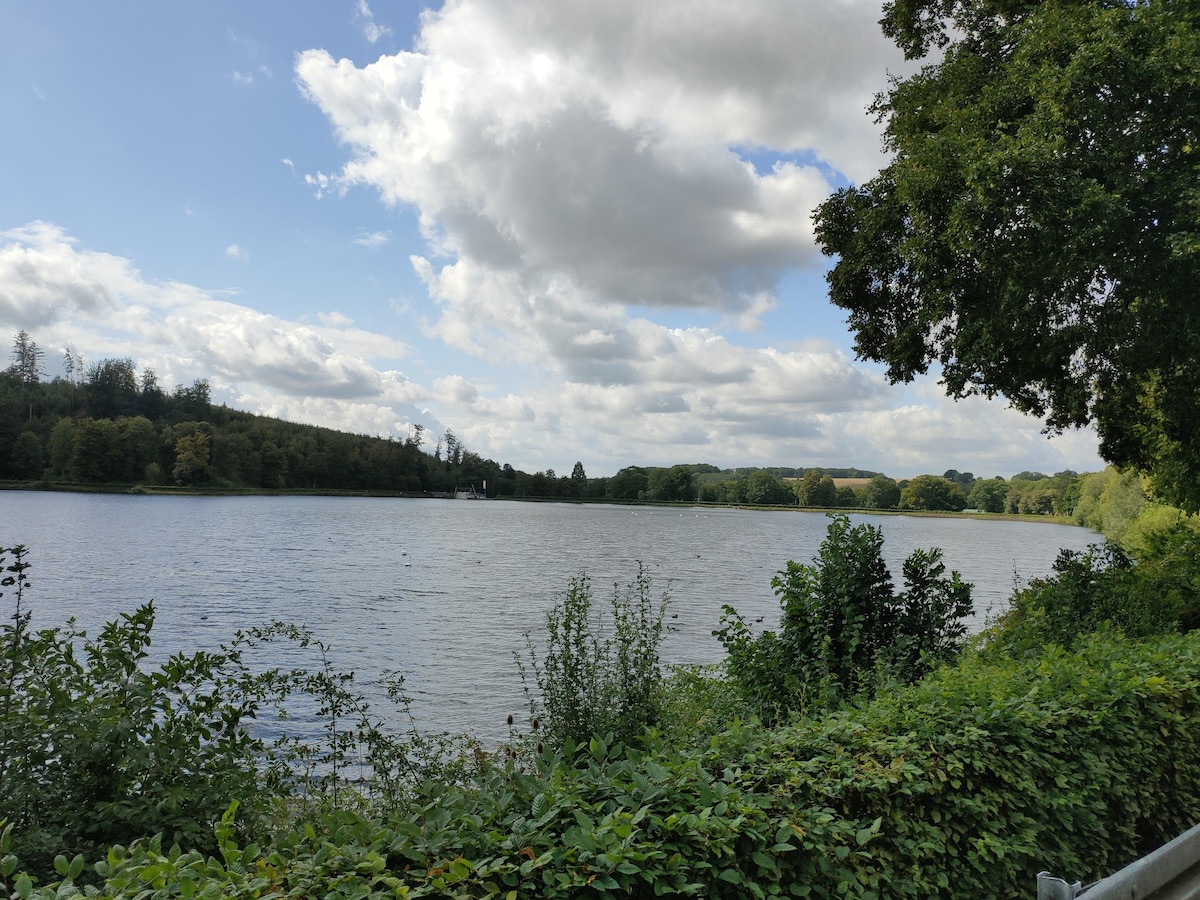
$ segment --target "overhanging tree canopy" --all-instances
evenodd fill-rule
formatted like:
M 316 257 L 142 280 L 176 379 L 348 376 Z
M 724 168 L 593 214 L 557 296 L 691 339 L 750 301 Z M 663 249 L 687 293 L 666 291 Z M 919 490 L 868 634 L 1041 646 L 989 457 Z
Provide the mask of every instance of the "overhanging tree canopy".
M 821 248 L 839 259 L 828 276 L 833 303 L 848 310 L 859 356 L 885 363 L 892 381 L 908 381 L 938 362 L 950 395 L 1002 395 L 1055 430 L 1096 422 L 1105 459 L 1148 471 L 1163 498 L 1196 512 L 1200 505 L 1200 128 L 1200 4 L 1178 0 L 1031 2 L 1027 0 L 897 0 L 885 7 L 884 30 L 913 58 L 941 57 L 877 98 L 873 111 L 886 123 L 885 144 L 892 162 L 865 185 L 838 191 L 814 213 Z

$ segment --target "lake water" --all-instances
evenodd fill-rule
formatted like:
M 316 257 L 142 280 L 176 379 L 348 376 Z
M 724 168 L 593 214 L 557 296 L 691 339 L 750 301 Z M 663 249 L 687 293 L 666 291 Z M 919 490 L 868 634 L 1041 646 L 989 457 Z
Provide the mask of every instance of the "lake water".
M 29 598 L 37 626 L 59 624 L 72 616 L 93 635 L 104 622 L 153 598 L 158 612 L 154 635 L 156 658 L 180 650 L 214 649 L 239 630 L 279 619 L 306 626 L 333 647 L 335 668 L 356 673 L 355 684 L 369 695 L 385 671 L 404 674 L 418 724 L 430 730 L 471 731 L 488 742 L 504 736 L 506 716 L 527 711 L 514 659 L 530 630 L 538 647 L 547 611 L 575 574 L 589 574 L 597 601 L 606 606 L 615 582 L 628 583 L 642 561 L 653 580 L 654 594 L 670 591 L 669 632 L 662 648 L 665 663 L 705 663 L 720 660 L 723 651 L 712 633 L 726 602 L 761 629 L 777 627 L 779 608 L 769 582 L 789 559 L 809 563 L 825 534 L 828 519 L 819 513 L 688 508 L 332 497 L 171 497 L 0 491 L 0 546 L 26 544 L 32 565 Z M 888 565 L 898 581 L 901 561 L 915 548 L 942 547 L 946 564 L 976 585 L 974 628 L 1003 607 L 1015 584 L 1048 573 L 1060 547 L 1082 550 L 1100 538 L 1086 529 L 1051 524 L 953 518 L 854 515 L 883 528 Z

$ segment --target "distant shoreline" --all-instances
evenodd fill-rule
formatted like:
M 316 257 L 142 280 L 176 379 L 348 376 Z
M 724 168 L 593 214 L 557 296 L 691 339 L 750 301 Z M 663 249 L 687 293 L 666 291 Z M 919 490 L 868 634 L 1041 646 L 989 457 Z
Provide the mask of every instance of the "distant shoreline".
M 99 484 L 35 481 L 0 481 L 0 490 L 157 496 L 223 497 L 227 496 L 310 497 L 318 496 L 341 497 L 365 497 L 403 499 L 435 499 L 431 493 L 419 492 L 287 488 L 282 489 L 205 487 L 201 488 L 165 485 L 121 484 Z M 805 507 L 772 505 L 726 504 L 708 502 L 628 500 L 609 498 L 524 497 L 504 495 L 487 500 L 538 503 L 569 503 L 581 505 L 596 504 L 656 507 L 678 509 L 682 508 L 822 513 L 829 514 L 839 512 L 847 514 L 952 518 L 1038 523 L 1079 526 L 1071 517 L 1063 516 L 933 510 Z

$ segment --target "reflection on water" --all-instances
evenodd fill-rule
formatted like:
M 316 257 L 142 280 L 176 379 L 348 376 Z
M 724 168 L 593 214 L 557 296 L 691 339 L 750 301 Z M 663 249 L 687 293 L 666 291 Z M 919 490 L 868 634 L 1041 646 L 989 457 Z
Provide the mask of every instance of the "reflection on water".
M 656 593 L 669 590 L 672 616 L 662 652 L 667 663 L 701 663 L 719 660 L 722 648 L 712 635 L 723 604 L 733 605 L 751 622 L 762 615 L 765 627 L 774 627 L 779 614 L 770 579 L 790 560 L 810 562 L 824 536 L 827 518 L 818 513 L 428 500 L 268 497 L 204 498 L 0 492 L 0 547 L 24 542 L 30 549 L 34 624 L 58 624 L 72 615 L 93 634 L 103 622 L 152 598 L 158 611 L 154 649 L 163 657 L 178 650 L 212 649 L 239 630 L 279 619 L 304 625 L 333 647 L 335 668 L 356 673 L 355 684 L 365 689 L 388 671 L 402 672 L 422 727 L 476 733 L 488 740 L 503 736 L 506 715 L 526 710 L 514 659 L 532 630 L 536 645 L 546 612 L 573 575 L 588 573 L 599 601 L 607 603 L 614 582 L 627 583 L 644 562 Z M 1036 523 L 894 516 L 853 516 L 882 526 L 890 571 L 899 579 L 901 561 L 916 547 L 942 547 L 946 564 L 975 584 L 976 627 L 1010 595 L 1014 583 L 1048 573 L 1060 547 L 1082 549 L 1099 538 L 1085 529 Z M 292 665 L 298 658 L 268 660 L 271 665 Z

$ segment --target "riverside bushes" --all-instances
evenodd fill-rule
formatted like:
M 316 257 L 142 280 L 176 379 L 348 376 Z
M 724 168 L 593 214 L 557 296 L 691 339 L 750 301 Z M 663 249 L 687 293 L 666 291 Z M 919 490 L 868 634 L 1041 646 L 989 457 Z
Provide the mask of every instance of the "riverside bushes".
M 19 872 L 28 863 L 12 853 L 28 836 L 26 821 L 0 833 L 0 891 L 45 900 L 85 895 L 115 898 L 299 896 L 368 897 L 769 897 L 1029 897 L 1039 870 L 1091 881 L 1184 831 L 1200 814 L 1200 633 L 1153 635 L 1135 642 L 1104 621 L 1070 642 L 1010 653 L 997 641 L 936 669 L 915 684 L 857 693 L 835 711 L 773 727 L 729 719 L 716 729 L 702 698 L 716 695 L 731 718 L 739 700 L 701 671 L 657 694 L 657 723 L 671 731 L 640 730 L 635 740 L 569 739 L 536 755 L 476 754 L 458 768 L 424 769 L 398 789 L 384 782 L 375 797 L 346 783 L 332 801 L 291 809 L 301 814 L 270 829 L 246 829 L 237 780 L 203 800 L 210 820 L 227 810 L 206 843 L 184 832 L 112 846 L 92 869 L 67 849 L 40 873 L 44 888 Z M 1155 583 L 1195 584 L 1197 560 L 1181 550 L 1167 555 Z M 662 620 L 637 581 L 624 598 L 641 598 L 650 622 Z M 326 762 L 343 765 L 348 747 L 334 740 Z M 355 704 L 340 694 L 334 705 L 340 720 Z M 582 641 L 585 662 L 602 642 Z M 561 633 L 580 638 L 598 634 L 583 627 Z M 136 805 L 149 808 L 153 794 L 134 794 Z M 362 717 L 349 716 L 368 733 L 379 730 Z M 1067 598 L 1078 586 L 1060 585 Z
M 177 653 L 156 667 L 147 663 L 156 613 L 151 602 L 108 623 L 96 637 L 89 637 L 70 621 L 64 627 L 33 630 L 26 595 L 30 585 L 26 550 L 20 546 L 0 551 L 0 588 L 12 597 L 14 613 L 0 628 L 0 822 L 8 822 L 7 850 L 27 870 L 48 875 L 58 854 L 103 857 L 108 847 L 157 834 L 166 842 L 215 853 L 214 823 L 232 800 L 240 803 L 239 827 L 242 835 L 264 836 L 273 821 L 343 803 L 351 805 L 373 795 L 382 809 L 399 800 L 411 782 L 459 769 L 465 742 L 412 740 L 388 734 L 346 684 L 348 677 L 329 670 L 325 646 L 302 629 L 279 623 L 242 633 L 215 652 Z M 318 651 L 320 663 L 313 671 L 254 668 L 246 656 L 261 645 L 281 640 Z M 259 718 L 284 719 L 293 695 L 315 711 L 322 724 L 317 740 L 269 739 Z M 346 792 L 351 771 L 371 773 L 371 784 Z
M 728 652 L 727 671 L 757 715 L 769 723 L 783 721 L 792 711 L 829 708 L 851 697 L 873 694 L 882 684 L 916 682 L 937 664 L 954 658 L 964 643 L 966 627 L 962 619 L 972 612 L 971 585 L 962 582 L 957 571 L 946 576 L 940 550 L 916 550 L 903 564 L 905 590 L 897 594 L 882 554 L 883 531 L 869 524 L 852 525 L 845 515 L 834 515 L 812 566 L 792 562 L 772 581 L 782 609 L 780 633 L 768 631 L 755 638 L 748 625 L 729 604 L 724 607 L 720 629 L 714 632 Z
M 736 725 L 700 754 L 679 753 L 660 739 L 641 751 L 593 742 L 571 754 L 549 755 L 531 772 L 510 764 L 488 768 L 469 783 L 427 785 L 405 815 L 379 821 L 331 811 L 266 847 L 239 847 L 228 833 L 221 841 L 222 860 L 168 850 L 155 841 L 112 851 L 102 867 L 109 897 L 225 896 L 642 897 L 680 894 L 703 897 L 1023 897 L 1033 893 L 1037 871 L 1047 869 L 1090 881 L 1185 829 L 1200 813 L 1200 635 L 1170 636 L 1140 645 L 1098 634 L 1072 652 L 1056 650 L 1035 659 L 988 664 L 975 656 L 865 705 L 778 729 Z
M 527 659 L 515 658 L 529 700 L 532 720 L 540 723 L 543 736 L 554 750 L 570 744 L 586 745 L 594 736 L 613 738 L 622 743 L 637 744 L 646 728 L 657 723 L 662 678 L 659 651 L 669 597 L 665 592 L 657 603 L 651 595 L 651 579 L 640 563 L 635 579 L 623 587 L 615 584 L 607 619 L 593 605 L 590 579 L 585 575 L 575 577 L 547 614 L 543 651 L 539 652 L 530 633 L 526 633 Z
M 156 670 L 143 670 L 155 614 L 150 603 L 109 623 L 94 640 L 71 627 L 31 631 L 29 611 L 22 604 L 29 583 L 24 548 L 11 549 L 12 562 L 5 566 L 4 586 L 15 590 L 15 615 L 0 631 L 0 812 L 15 828 L 13 843 L 26 865 L 45 868 L 58 850 L 87 851 L 159 832 L 193 847 L 212 847 L 212 815 L 235 795 L 245 799 L 248 809 L 261 814 L 258 801 L 267 792 L 259 778 L 258 763 L 266 747 L 247 733 L 242 723 L 253 717 L 262 696 L 245 679 L 239 651 L 174 656 Z
M 1200 627 L 1200 532 L 1186 524 L 1180 524 L 1146 536 L 1144 546 L 1132 556 L 1113 543 L 1092 547 L 1086 554 L 1061 551 L 1051 577 L 1036 580 L 1013 595 L 1008 612 L 985 633 L 983 643 L 994 653 L 1015 655 L 1040 653 L 1047 644 L 1066 646 L 1100 628 L 1113 628 L 1132 639 Z

